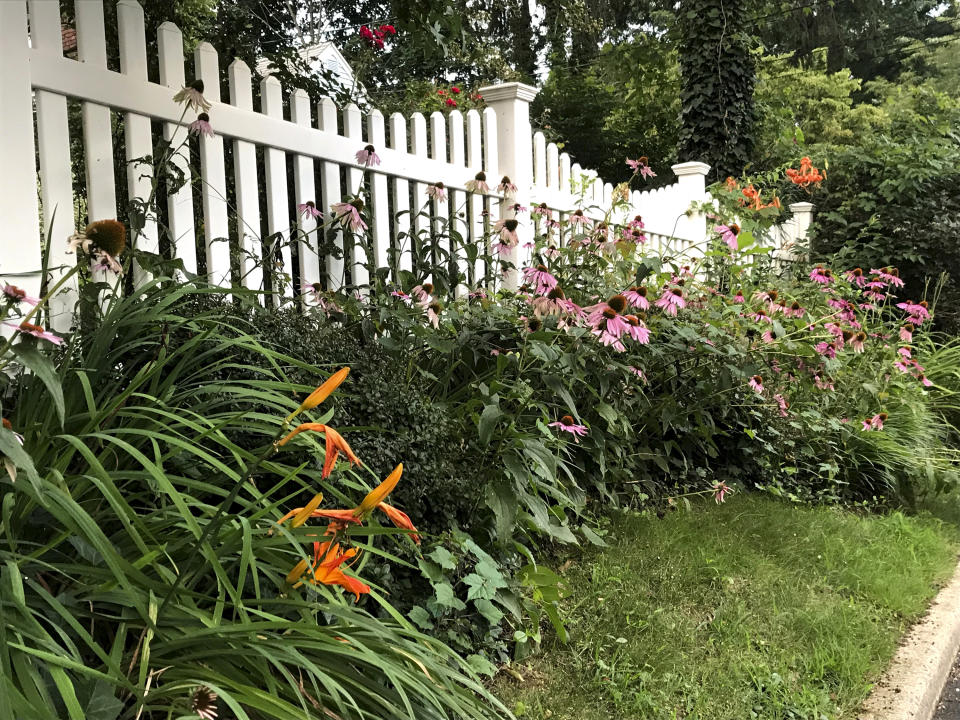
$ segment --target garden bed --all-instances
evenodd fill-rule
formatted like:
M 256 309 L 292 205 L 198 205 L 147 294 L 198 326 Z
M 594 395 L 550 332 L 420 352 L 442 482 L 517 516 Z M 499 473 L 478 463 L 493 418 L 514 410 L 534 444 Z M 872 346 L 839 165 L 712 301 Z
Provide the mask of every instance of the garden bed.
M 499 676 L 496 690 L 519 717 L 563 719 L 597 718 L 851 718 L 892 656 L 904 631 L 921 613 L 955 566 L 958 546 L 955 528 L 938 520 L 901 515 L 860 515 L 836 509 L 798 507 L 764 497 L 739 496 L 718 507 L 698 504 L 691 511 L 671 513 L 661 520 L 651 515 L 625 515 L 614 521 L 609 546 L 571 563 L 563 575 L 569 594 L 563 603 L 571 642 L 551 645 L 546 652 Z

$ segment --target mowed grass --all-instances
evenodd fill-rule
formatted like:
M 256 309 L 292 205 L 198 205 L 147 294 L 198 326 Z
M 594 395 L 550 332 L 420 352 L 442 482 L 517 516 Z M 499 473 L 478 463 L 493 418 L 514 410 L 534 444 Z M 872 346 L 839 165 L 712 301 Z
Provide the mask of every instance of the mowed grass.
M 740 495 L 719 506 L 704 504 L 659 519 L 634 515 L 615 519 L 608 547 L 583 556 L 562 574 L 570 595 L 564 601 L 571 638 L 566 646 L 550 641 L 544 653 L 514 667 L 523 680 L 501 672 L 494 688 L 519 717 L 557 720 L 646 719 L 693 719 L 714 720 L 851 718 L 896 649 L 897 642 L 910 623 L 922 615 L 941 583 L 950 577 L 957 560 L 957 528 L 927 517 L 859 515 L 835 509 L 797 507 L 765 497 Z

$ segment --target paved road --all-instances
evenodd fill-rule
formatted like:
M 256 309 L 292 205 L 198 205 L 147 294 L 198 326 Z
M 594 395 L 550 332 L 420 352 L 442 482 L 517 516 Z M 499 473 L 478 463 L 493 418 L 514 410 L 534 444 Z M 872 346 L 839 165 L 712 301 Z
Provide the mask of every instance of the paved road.
M 938 704 L 934 720 L 960 720 L 960 656 L 958 656 L 948 678 Z

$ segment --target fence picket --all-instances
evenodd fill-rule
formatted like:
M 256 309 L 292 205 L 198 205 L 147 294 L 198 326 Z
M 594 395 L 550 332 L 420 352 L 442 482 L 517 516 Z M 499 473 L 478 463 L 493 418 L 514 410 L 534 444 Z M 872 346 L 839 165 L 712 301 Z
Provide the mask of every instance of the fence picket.
M 76 260 L 75 256 L 66 254 L 66 240 L 75 230 L 71 159 L 66 96 L 41 90 L 35 92 L 37 134 L 39 161 L 41 201 L 44 238 L 50 237 L 48 286 L 55 284 Z M 61 17 L 59 3 L 46 0 L 30 0 L 30 22 L 32 47 L 62 57 Z M 77 296 L 77 281 L 74 275 L 49 302 L 50 326 L 61 331 L 69 329 Z M 16 166 L 11 163 L 3 163 L 9 173 Z M 36 257 L 39 262 L 39 244 Z
M 151 123 L 149 117 L 129 112 L 124 114 L 125 149 L 127 164 L 127 182 L 129 200 L 138 202 L 137 211 L 143 214 L 139 236 L 131 239 L 139 250 L 155 254 L 159 253 L 159 244 L 156 214 L 153 192 L 153 164 L 137 160 L 153 155 Z M 143 9 L 136 0 L 119 0 L 117 4 L 120 61 L 121 73 L 146 82 L 148 77 L 144 19 Z M 140 286 L 151 278 L 139 265 L 134 264 L 134 282 Z M 131 226 L 131 235 L 135 229 Z
M 546 146 L 546 184 L 552 191 L 556 191 L 560 189 L 560 166 L 558 145 L 551 142 Z
M 425 282 L 432 282 L 432 274 L 423 272 L 424 255 L 430 236 L 430 223 L 424 212 L 429 205 L 429 198 L 427 194 L 427 185 L 423 182 L 413 182 L 413 229 L 412 248 L 415 259 L 414 270 L 418 277 L 422 277 Z M 424 116 L 420 113 L 413 113 L 410 120 L 411 153 L 416 157 L 426 159 L 428 155 L 426 122 Z
M 284 302 L 284 298 L 293 298 L 293 274 L 292 255 L 290 245 L 290 223 L 288 203 L 288 192 L 286 168 L 286 154 L 281 150 L 268 147 L 264 149 L 265 165 L 264 169 L 266 192 L 267 214 L 267 232 L 272 240 L 269 249 L 269 260 L 266 267 L 270 268 L 276 281 L 271 286 L 275 306 L 279 307 Z M 280 83 L 274 76 L 268 76 L 261 81 L 261 93 L 262 113 L 273 118 L 283 120 L 283 107 L 282 88 Z M 276 253 L 272 242 L 280 243 L 280 253 L 279 268 L 274 268 Z M 278 290 L 277 284 L 282 281 L 284 285 L 282 295 Z M 288 279 L 277 278 L 277 269 Z
M 217 107 L 220 103 L 220 84 L 218 54 L 211 44 L 204 42 L 198 45 L 195 51 L 194 59 L 197 76 L 204 82 L 204 96 L 213 106 L 209 112 L 214 130 L 213 138 L 200 133 L 200 151 L 202 186 L 201 192 L 204 215 L 204 226 L 207 275 L 210 282 L 225 287 L 230 285 L 231 272 L 227 196 L 223 137 L 216 130 L 216 119 Z
M 534 155 L 533 159 L 534 177 L 534 184 L 542 188 L 548 187 L 547 170 L 546 139 L 543 133 L 539 131 L 533 134 L 533 149 Z
M 470 290 L 466 281 L 468 276 L 466 245 L 469 240 L 469 225 L 467 219 L 466 196 L 463 191 L 451 188 L 448 192 L 449 215 L 452 223 L 452 229 L 460 238 L 459 242 L 451 236 L 454 256 L 451 260 L 451 266 L 462 279 L 454 288 L 456 296 L 463 296 Z M 463 115 L 457 110 L 453 110 L 448 117 L 450 152 L 450 163 L 467 175 Z
M 451 239 L 444 219 L 449 217 L 449 205 L 439 203 L 435 198 L 428 203 L 434 218 L 432 230 L 436 255 L 433 259 L 433 263 L 447 268 L 451 268 Z M 440 162 L 447 162 L 447 149 L 446 123 L 443 113 L 433 112 L 430 116 L 430 154 L 431 158 Z
M 393 207 L 395 215 L 394 225 L 395 229 L 394 239 L 397 269 L 401 271 L 412 271 L 412 250 L 410 200 L 409 182 L 405 179 L 399 177 L 394 180 L 393 195 Z M 404 154 L 408 153 L 407 128 L 406 118 L 401 113 L 393 113 L 390 117 L 390 148 Z
M 484 197 L 474 193 L 470 193 L 467 198 L 468 202 L 468 219 L 470 235 L 470 242 L 475 245 L 478 253 L 472 271 L 471 284 L 479 288 L 480 281 L 486 273 L 486 265 L 483 256 L 486 252 L 485 244 L 484 207 Z M 467 112 L 466 121 L 467 125 L 466 142 L 467 164 L 470 169 L 464 174 L 468 176 L 476 173 L 483 165 L 482 126 L 482 120 L 478 110 L 472 109 Z
M 301 284 L 305 286 L 320 282 L 320 266 L 319 249 L 321 228 L 319 228 L 316 219 L 309 214 L 301 212 L 298 217 L 298 248 L 299 268 Z M 295 201 L 298 206 L 302 206 L 309 202 L 314 202 L 318 207 L 323 208 L 323 221 L 333 219 L 329 209 L 330 201 L 316 202 L 315 175 L 314 158 L 299 154 L 294 157 L 294 185 Z M 295 89 L 290 98 L 291 122 L 303 126 L 311 126 L 311 114 L 310 99 L 306 92 L 300 89 Z M 338 289 L 341 285 L 337 285 L 328 289 Z
M 263 290 L 263 256 L 261 238 L 261 222 L 259 200 L 259 188 L 255 145 L 239 139 L 234 139 L 234 173 L 237 209 L 237 229 L 240 253 L 239 264 L 241 284 L 246 288 L 258 291 Z M 230 102 L 233 106 L 252 112 L 253 108 L 251 71 L 244 61 L 235 59 L 228 68 Z M 265 297 L 260 296 L 261 304 Z
M 173 153 L 170 159 L 176 173 L 183 181 L 183 185 L 173 191 L 174 179 L 168 182 L 167 197 L 169 236 L 173 257 L 180 259 L 187 274 L 196 274 L 198 270 L 196 237 L 194 219 L 192 193 L 191 149 L 186 141 L 187 131 L 183 125 L 167 122 L 163 124 L 163 136 Z M 185 83 L 182 33 L 176 25 L 166 22 L 158 27 L 159 81 L 175 94 Z
M 346 261 L 351 263 L 351 278 L 353 286 L 360 287 L 369 286 L 369 274 L 366 266 L 367 260 L 365 250 L 354 233 L 345 233 L 344 237 L 346 245 Z M 354 153 L 365 146 L 362 135 L 362 120 L 359 108 L 351 102 L 342 110 L 344 132 L 344 136 L 352 142 L 351 147 L 355 147 Z M 364 171 L 355 167 L 348 167 L 346 171 L 347 193 L 352 196 L 360 197 L 360 191 L 364 181 Z
M 321 176 L 323 195 L 324 220 L 331 224 L 336 221 L 330 206 L 343 200 L 342 196 L 339 165 L 324 160 L 321 164 Z M 335 257 L 332 253 L 326 257 L 326 267 L 328 279 L 328 290 L 340 290 L 345 285 L 344 268 L 344 232 L 338 228 L 332 231 L 334 243 L 342 257 Z M 337 109 L 332 100 L 324 97 L 319 103 L 318 114 L 320 129 L 335 134 L 337 133 Z
M 370 216 L 373 225 L 370 232 L 372 245 L 371 251 L 376 267 L 389 267 L 388 254 L 390 241 L 389 230 L 388 180 L 386 175 L 378 172 L 372 175 L 370 194 L 372 205 Z M 375 147 L 378 152 L 386 146 L 385 124 L 383 115 L 379 110 L 373 109 L 367 118 L 367 134 L 369 143 Z

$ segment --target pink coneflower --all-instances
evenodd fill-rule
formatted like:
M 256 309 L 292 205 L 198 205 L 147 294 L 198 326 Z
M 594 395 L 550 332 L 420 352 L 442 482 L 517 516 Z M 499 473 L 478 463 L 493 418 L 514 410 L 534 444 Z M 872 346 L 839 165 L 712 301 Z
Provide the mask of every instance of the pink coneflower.
M 530 304 L 533 307 L 535 316 L 558 315 L 568 310 L 568 302 L 563 291 L 560 287 L 555 286 L 546 293 L 542 295 L 537 295 L 529 300 Z
M 867 283 L 868 279 L 864 274 L 862 268 L 857 267 L 853 269 L 845 271 L 844 274 L 845 279 L 849 282 L 856 285 L 861 288 Z
M 886 299 L 887 295 L 884 293 L 873 290 L 864 290 L 864 296 L 869 299 L 877 302 L 881 302 Z M 876 307 L 871 305 L 870 307 L 872 308 Z
M 877 269 L 872 269 L 871 273 L 875 274 L 888 283 L 896 287 L 904 287 L 904 281 L 900 278 L 898 268 L 888 267 L 887 268 Z
M 883 429 L 884 423 L 888 417 L 887 413 L 881 412 L 870 418 L 864 419 L 862 422 L 862 430 L 865 431 L 877 430 L 878 431 Z
M 627 223 L 627 227 L 634 228 L 643 229 L 645 226 L 641 215 L 637 215 Z
M 614 295 L 605 302 L 599 303 L 588 308 L 587 323 L 593 327 L 593 334 L 600 336 L 604 344 L 611 344 L 611 342 L 620 338 L 624 332 L 628 330 L 630 324 L 620 315 L 627 309 L 627 299 L 621 295 Z
M 812 281 L 824 285 L 830 285 L 833 281 L 833 276 L 831 271 L 821 265 L 817 265 L 811 272 L 809 276 Z
M 644 310 L 649 309 L 650 305 L 647 295 L 647 288 L 643 286 L 633 286 L 622 293 L 629 303 L 631 307 L 635 307 Z
M 211 105 L 203 96 L 204 84 L 202 80 L 196 79 L 189 85 L 184 87 L 173 96 L 174 103 L 185 103 L 188 107 L 201 112 L 210 111 Z
M 519 188 L 512 182 L 508 176 L 503 176 L 497 187 L 498 191 L 505 194 L 516 194 Z
M 626 163 L 635 173 L 639 173 L 643 179 L 656 177 L 656 173 L 649 167 L 647 156 L 643 156 L 635 160 L 627 158 Z
M 444 183 L 439 181 L 427 187 L 427 195 L 440 203 L 446 202 L 446 193 Z
M 679 310 L 686 306 L 686 301 L 683 296 L 683 292 L 681 288 L 677 287 L 671 288 L 665 286 L 659 299 L 655 303 L 656 306 L 664 310 L 667 315 L 676 316 Z
M 213 690 L 205 686 L 198 686 L 193 693 L 190 702 L 191 712 L 204 720 L 216 720 L 217 716 L 217 702 L 218 696 Z
M 548 221 L 552 220 L 552 212 L 546 203 L 540 203 L 532 208 L 531 213 L 531 217 L 535 219 L 543 218 Z
M 465 188 L 468 192 L 482 194 L 490 193 L 490 188 L 486 181 L 486 174 L 481 171 L 476 174 L 474 178 L 465 183 Z
M 806 314 L 806 310 L 796 301 L 793 301 L 790 306 L 784 309 L 784 314 L 793 318 L 802 318 Z
M 772 331 L 768 329 L 763 331 L 761 338 L 765 344 L 775 344 L 775 338 Z
M 331 206 L 331 210 L 334 214 L 335 218 L 335 222 L 339 223 L 341 226 L 354 232 L 367 229 L 367 225 L 363 220 L 360 213 L 364 206 L 362 199 L 356 198 L 349 202 L 344 202 L 336 203 Z
M 788 401 L 782 396 L 784 395 L 778 393 L 773 396 L 773 399 L 777 402 L 779 409 L 780 415 L 783 417 L 787 417 L 789 413 L 787 412 L 789 405 Z
M 864 343 L 867 338 L 867 334 L 861 331 L 853 335 L 849 341 L 850 345 L 855 353 L 860 353 L 864 352 Z
M 4 296 L 11 302 L 14 304 L 24 302 L 32 306 L 36 306 L 40 302 L 39 298 L 27 295 L 27 292 L 18 287 L 9 284 L 5 284 L 2 291 Z
M 519 203 L 515 203 L 507 208 L 512 211 L 516 214 L 527 212 L 527 208 Z
M 627 315 L 623 317 L 627 322 L 629 326 L 627 330 L 630 337 L 635 341 L 641 344 L 648 344 L 650 337 L 650 330 L 642 321 L 634 315 Z
M 569 220 L 569 224 L 574 225 L 589 224 L 590 222 L 589 218 L 586 217 L 581 209 L 577 209 L 570 215 Z
M 919 325 L 929 318 L 928 301 L 922 301 L 919 303 L 915 303 L 911 300 L 902 303 L 898 303 L 897 307 L 906 311 L 910 316 L 907 321 L 914 325 Z
M 897 353 L 901 356 L 908 359 L 912 358 L 912 353 L 910 347 L 899 347 Z
M 297 205 L 297 211 L 299 215 L 310 218 L 317 219 L 322 218 L 322 212 L 317 208 L 315 202 L 310 200 Z
M 593 238 L 596 243 L 601 243 L 607 240 L 609 235 L 609 227 L 605 222 L 601 221 L 596 224 L 593 229 Z
M 922 372 L 916 377 L 925 387 L 929 387 L 933 386 L 933 382 L 928 379 Z
M 518 221 L 514 219 L 501 219 L 496 222 L 494 226 L 494 230 L 499 236 L 499 241 L 493 248 L 498 252 L 503 252 L 519 245 L 519 239 L 517 233 Z
M 745 298 L 741 290 L 738 289 L 735 294 L 733 300 L 734 304 L 741 304 L 745 303 Z
M 723 481 L 719 481 L 714 483 L 712 490 L 714 495 L 715 502 L 719 504 L 724 502 L 728 494 L 733 494 L 734 490 Z
M 320 296 L 323 291 L 323 287 L 321 283 L 318 282 L 314 283 L 304 283 L 301 287 L 301 295 L 312 295 L 315 302 L 319 302 Z
M 873 290 L 885 290 L 887 287 L 887 283 L 875 277 L 872 281 L 866 283 L 865 288 Z
M 821 374 L 818 372 L 814 374 L 814 381 L 817 388 L 821 390 L 826 390 L 833 391 L 834 387 L 833 383 L 827 379 L 823 378 Z
M 628 366 L 628 370 L 635 375 L 640 379 L 645 382 L 647 381 L 647 377 L 643 370 L 632 366 Z
M 647 238 L 642 229 L 638 227 L 627 227 L 622 229 L 621 236 L 624 242 L 631 242 L 637 245 L 641 245 L 646 242 Z
M 777 290 L 772 290 L 768 291 L 758 291 L 754 294 L 754 298 L 772 304 L 776 301 L 779 296 Z
M 912 342 L 912 335 L 915 330 L 915 326 L 911 323 L 907 323 L 899 329 L 899 335 L 900 339 L 904 342 Z
M 587 427 L 576 423 L 575 419 L 569 415 L 565 415 L 558 421 L 549 424 L 549 427 L 556 427 L 563 431 L 567 432 L 574 436 L 575 441 L 579 443 L 579 437 L 587 435 L 588 431 Z
M 45 340 L 54 344 L 59 345 L 63 343 L 63 338 L 51 332 L 47 331 L 41 326 L 24 321 L 20 323 L 10 322 L 4 322 L 3 324 L 9 327 L 17 329 L 22 333 L 28 334 L 38 338 Z
M 753 312 L 747 314 L 747 317 L 755 322 L 760 323 L 766 322 L 767 323 L 772 323 L 771 317 L 761 308 Z
M 369 144 L 356 152 L 355 156 L 358 164 L 368 167 L 381 164 L 381 158 L 377 155 L 375 147 Z
M 196 119 L 188 125 L 188 131 L 193 134 L 200 136 L 214 137 L 214 133 L 210 121 L 209 115 L 205 112 L 198 114 Z
M 534 285 L 534 292 L 538 295 L 544 295 L 557 286 L 558 282 L 556 278 L 548 270 L 544 265 L 538 265 L 537 266 L 524 268 L 522 274 L 525 281 Z
M 737 237 L 740 231 L 739 225 L 735 223 L 731 223 L 729 226 L 725 225 L 721 225 L 715 226 L 714 231 L 720 234 L 721 237 L 726 243 L 730 250 L 734 252 L 738 250 L 738 239 Z
M 392 296 L 400 299 L 407 304 L 411 304 L 412 300 L 411 296 L 401 290 L 393 290 L 390 294 Z
M 416 302 L 425 308 L 433 301 L 432 295 L 434 291 L 434 286 L 430 283 L 424 283 L 424 284 L 413 287 L 410 293 L 415 302 Z
M 92 261 L 92 268 L 96 270 L 110 271 L 118 274 L 122 273 L 122 266 L 114 256 L 102 250 L 97 250 L 93 252 Z
M 762 393 L 764 391 L 762 375 L 755 375 L 750 378 L 748 382 L 748 386 L 758 393 Z

